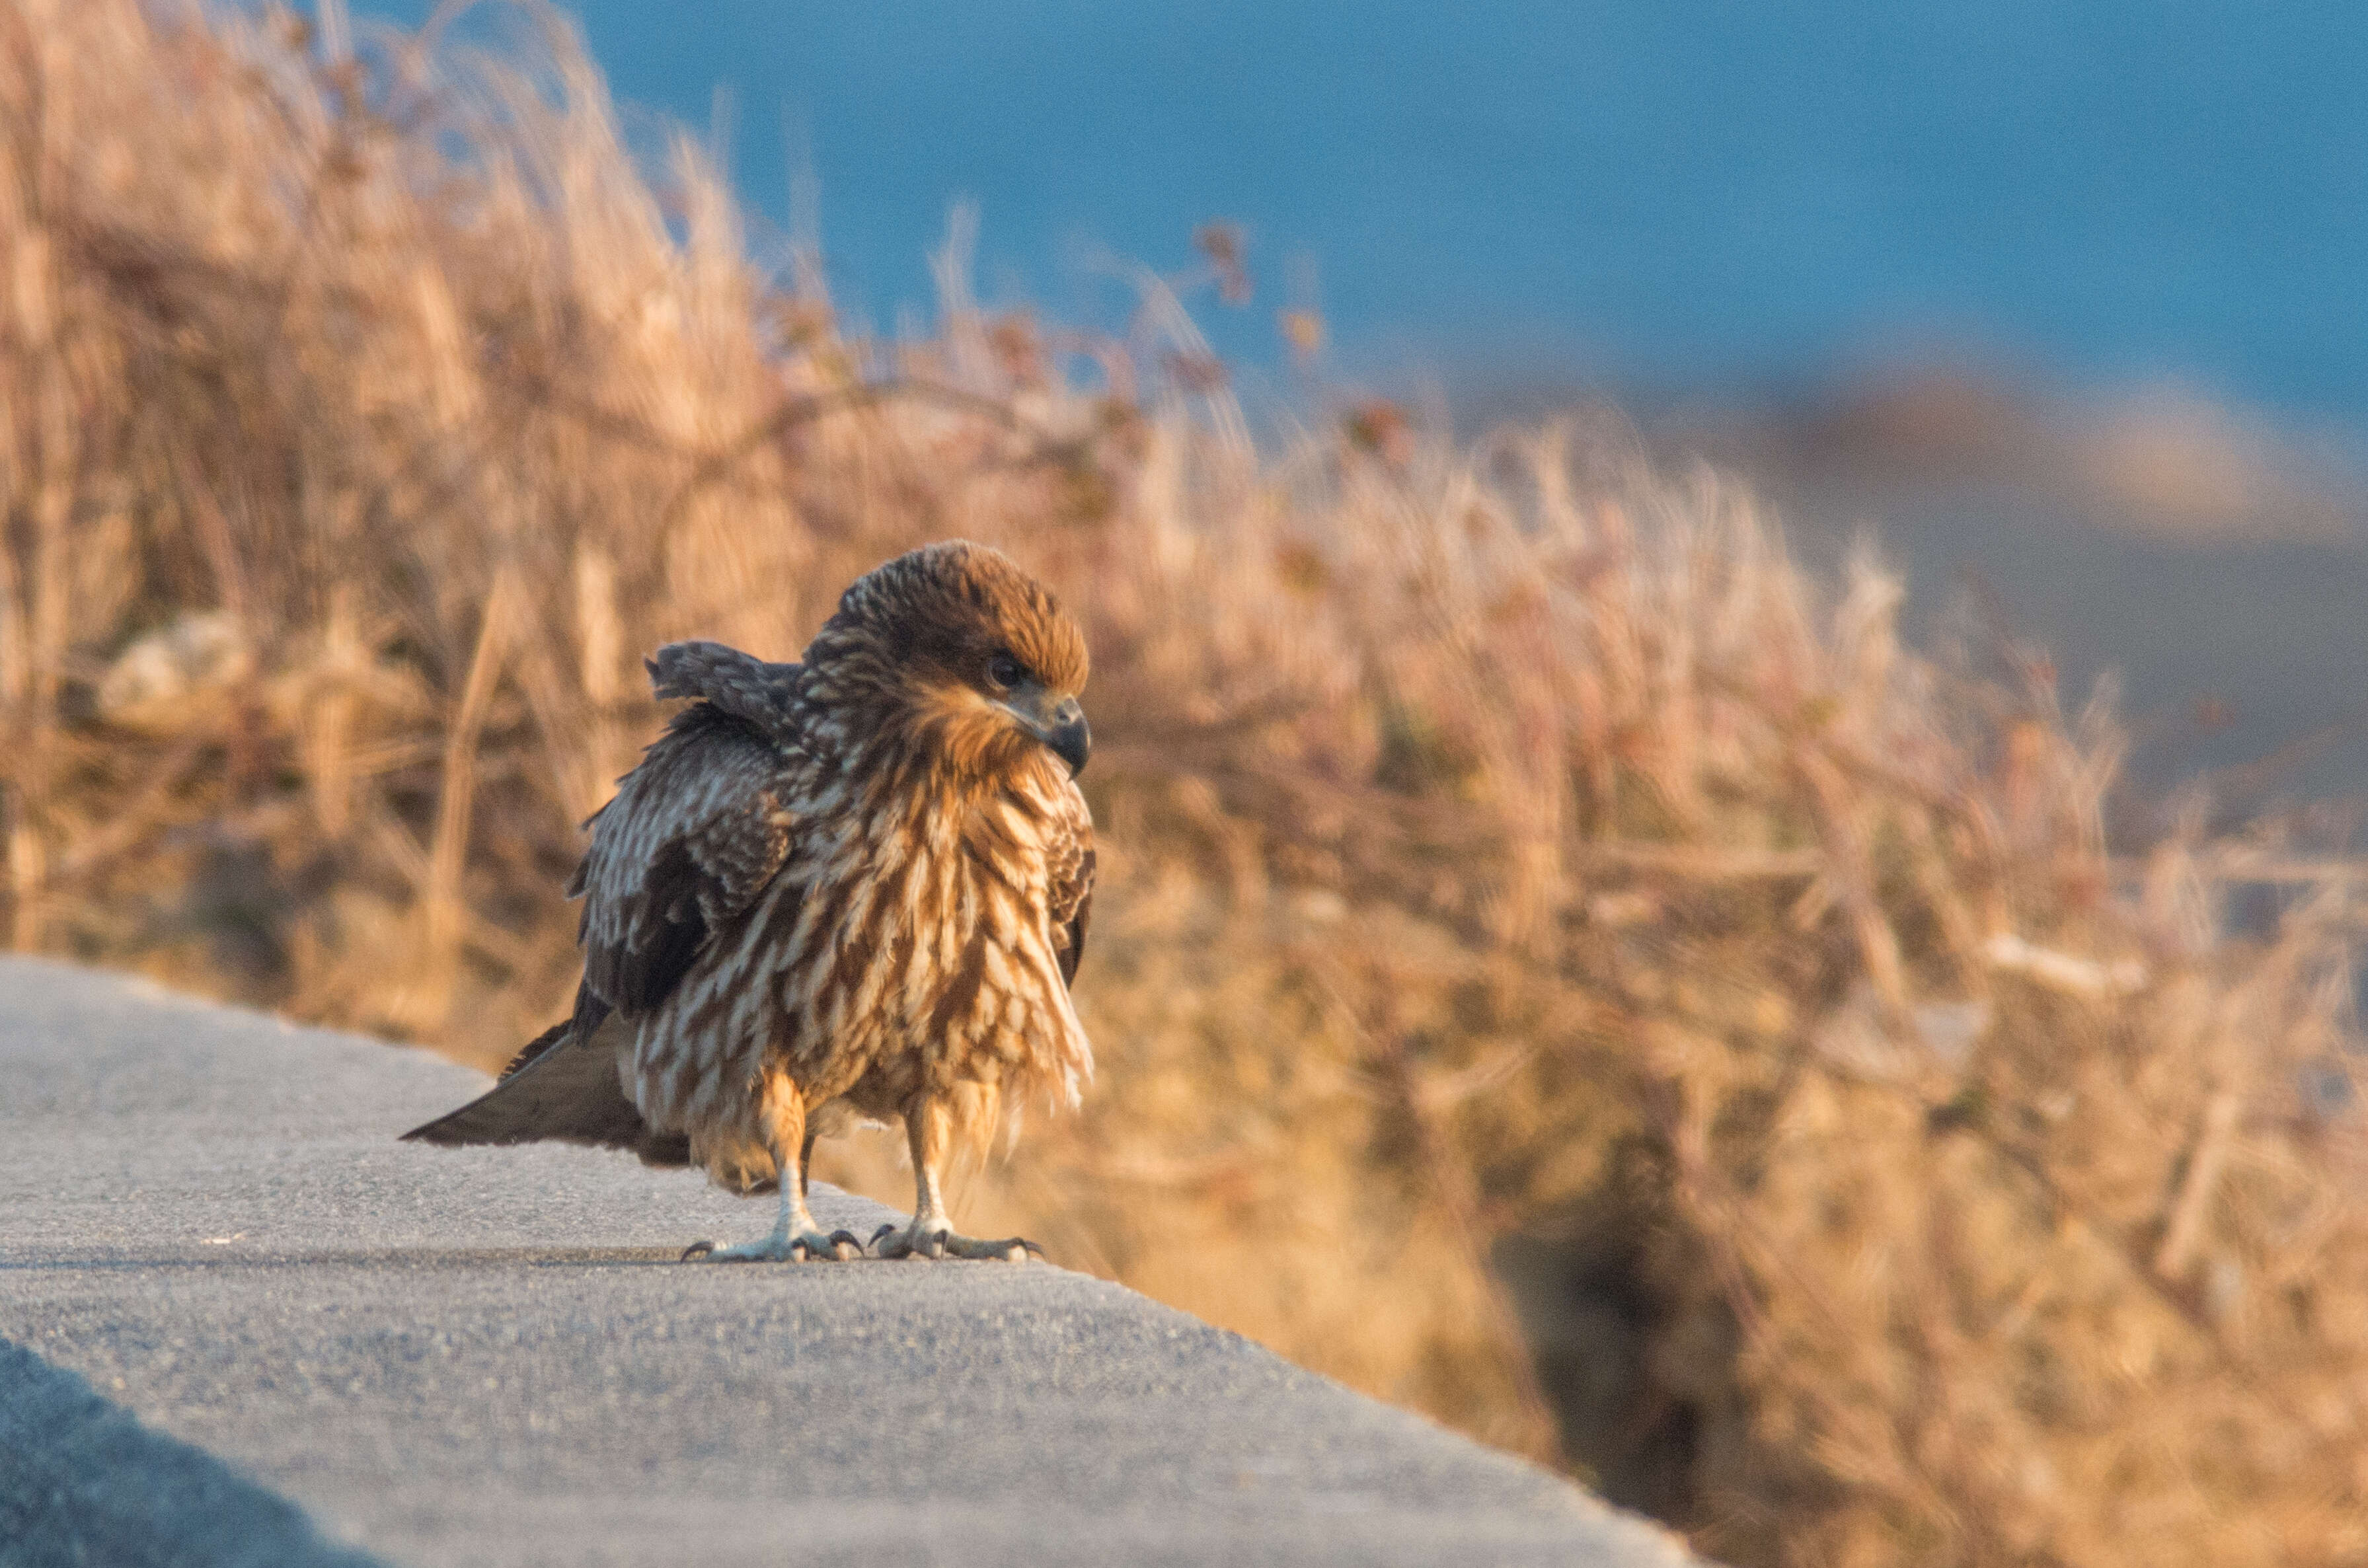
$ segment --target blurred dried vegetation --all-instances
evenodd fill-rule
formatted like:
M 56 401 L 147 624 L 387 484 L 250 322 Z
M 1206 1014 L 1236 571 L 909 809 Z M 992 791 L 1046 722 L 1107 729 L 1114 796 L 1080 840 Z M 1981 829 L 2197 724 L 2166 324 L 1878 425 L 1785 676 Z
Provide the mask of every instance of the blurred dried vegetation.
M 2174 383 L 2146 385 L 2115 395 L 2042 396 L 1995 369 L 1928 358 L 1881 368 L 1826 392 L 1747 415 L 1713 415 L 1671 432 L 1751 472 L 1813 489 L 1836 480 L 1879 494 L 1929 488 L 1980 494 L 2017 491 L 2041 498 L 2070 525 L 2103 528 L 2135 539 L 2205 551 L 2276 542 L 2356 546 L 2368 521 L 2368 493 L 2355 459 L 2328 438 L 2299 437 L 2229 410 Z
M 790 656 L 857 571 L 927 537 L 998 540 L 1055 583 L 1089 628 L 1105 881 L 1080 994 L 1102 1059 L 1088 1103 L 966 1184 L 970 1211 L 1382 1396 L 1580 1472 L 1738 1563 L 2329 1563 L 2368 1561 L 2368 1232 L 2352 1036 L 2351 871 L 2192 810 L 2109 846 L 2117 735 L 2106 713 L 2067 720 L 2035 660 L 1921 658 L 1895 639 L 1899 586 L 1872 562 L 1808 582 L 1752 497 L 1710 473 L 1655 474 L 1613 436 L 1549 423 L 1454 449 L 1377 404 L 1304 426 L 1263 456 L 1169 284 L 1146 273 L 1131 333 L 1068 335 L 972 306 L 951 246 L 937 335 L 886 343 L 842 333 L 808 256 L 778 286 L 752 268 L 726 188 L 689 144 L 655 171 L 622 150 L 600 85 L 564 23 L 535 10 L 501 56 L 290 16 L 112 0 L 0 0 L 0 927 L 9 940 L 495 1062 L 565 1005 L 575 964 L 563 885 L 588 814 L 658 722 L 637 656 L 693 633 Z M 852 1139 L 824 1174 L 904 1200 L 889 1141 Z M 1221 292 L 1247 290 L 1237 236 L 1203 235 Z

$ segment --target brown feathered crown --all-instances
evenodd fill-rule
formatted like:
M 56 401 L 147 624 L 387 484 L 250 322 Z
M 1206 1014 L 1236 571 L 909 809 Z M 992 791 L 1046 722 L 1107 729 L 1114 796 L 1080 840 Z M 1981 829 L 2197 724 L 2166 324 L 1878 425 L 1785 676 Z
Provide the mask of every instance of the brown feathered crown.
M 819 671 L 842 659 L 871 654 L 885 666 L 877 672 L 907 690 L 938 684 L 971 685 L 997 656 L 1008 655 L 1047 691 L 1076 697 L 1087 683 L 1090 664 L 1083 634 L 1048 590 L 997 550 L 957 539 L 930 544 L 889 561 L 856 581 L 843 595 L 837 610 L 808 652 L 808 663 Z

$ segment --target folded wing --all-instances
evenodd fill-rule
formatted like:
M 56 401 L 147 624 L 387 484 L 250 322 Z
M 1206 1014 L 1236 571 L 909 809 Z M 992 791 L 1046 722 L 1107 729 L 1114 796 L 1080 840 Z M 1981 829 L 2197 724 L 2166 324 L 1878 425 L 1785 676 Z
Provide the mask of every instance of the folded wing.
M 680 643 L 663 648 L 648 665 L 657 696 L 700 699 L 676 717 L 592 821 L 593 841 L 567 892 L 586 901 L 579 927 L 586 969 L 573 1016 L 524 1048 L 487 1096 L 404 1136 L 438 1143 L 506 1143 L 550 1139 L 634 1148 L 654 1163 L 680 1164 L 688 1153 L 681 1138 L 653 1134 L 620 1085 L 616 1063 L 629 1017 L 651 1011 L 672 992 L 712 934 L 755 902 L 789 857 L 794 825 L 781 789 L 785 765 L 795 742 L 792 716 L 798 665 L 767 663 L 715 643 Z

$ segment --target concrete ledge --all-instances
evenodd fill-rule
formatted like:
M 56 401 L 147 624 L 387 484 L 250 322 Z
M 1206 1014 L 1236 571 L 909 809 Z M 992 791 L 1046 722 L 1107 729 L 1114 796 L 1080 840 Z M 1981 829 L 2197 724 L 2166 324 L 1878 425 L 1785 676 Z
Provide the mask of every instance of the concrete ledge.
M 417 1051 L 311 1030 L 62 965 L 0 960 L 0 1562 L 89 1561 L 234 1562 L 245 1540 L 277 1542 L 258 1562 L 358 1562 L 321 1534 L 395 1563 L 1229 1562 L 1669 1564 L 1690 1561 L 1670 1537 L 1535 1469 L 1295 1369 L 1253 1346 L 1103 1281 L 1046 1267 L 962 1263 L 681 1267 L 674 1259 L 688 1237 L 756 1234 L 770 1212 L 618 1155 L 561 1148 L 447 1151 L 395 1143 L 393 1134 L 474 1091 L 482 1077 Z M 888 1211 L 818 1188 L 817 1218 L 868 1234 Z M 137 1524 L 155 1550 L 113 1551 Z M 106 1498 L 148 1499 L 134 1525 Z
M 0 1561 L 12 1564 L 103 1563 L 127 1568 L 179 1562 L 256 1568 L 368 1568 L 369 1557 L 324 1543 L 303 1511 L 199 1449 L 150 1430 L 127 1412 L 97 1395 L 85 1380 L 6 1341 L 0 1341 Z

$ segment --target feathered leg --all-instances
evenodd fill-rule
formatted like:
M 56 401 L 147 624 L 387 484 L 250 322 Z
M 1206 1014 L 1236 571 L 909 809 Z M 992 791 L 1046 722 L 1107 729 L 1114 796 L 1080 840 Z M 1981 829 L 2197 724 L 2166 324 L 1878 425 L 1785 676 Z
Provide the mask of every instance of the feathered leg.
M 763 1108 L 768 1140 L 780 1163 L 780 1210 L 771 1233 L 756 1241 L 719 1250 L 712 1241 L 696 1241 L 683 1253 L 685 1262 L 700 1256 L 713 1261 L 802 1261 L 825 1259 L 847 1260 L 861 1256 L 861 1243 L 846 1230 L 823 1235 L 807 1209 L 807 1173 L 815 1135 L 808 1124 L 803 1094 L 785 1074 L 768 1074 Z
M 908 1228 L 900 1233 L 894 1225 L 882 1225 L 872 1238 L 873 1248 L 881 1257 L 953 1257 L 1025 1262 L 1030 1253 L 1042 1254 L 1036 1244 L 1018 1236 L 996 1240 L 978 1240 L 954 1233 L 943 1208 L 939 1173 L 951 1142 L 951 1115 L 942 1102 L 923 1094 L 905 1112 L 916 1187 L 916 1214 Z

